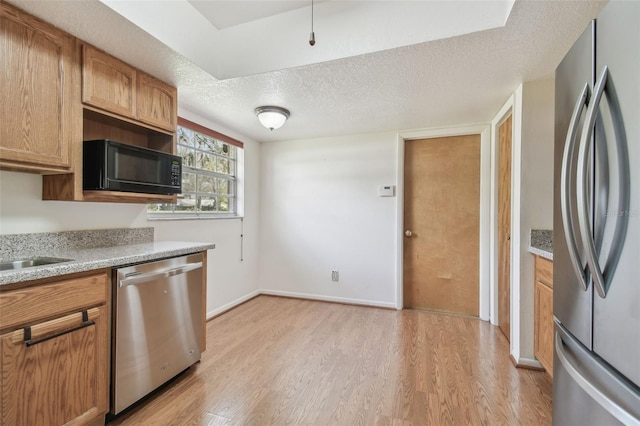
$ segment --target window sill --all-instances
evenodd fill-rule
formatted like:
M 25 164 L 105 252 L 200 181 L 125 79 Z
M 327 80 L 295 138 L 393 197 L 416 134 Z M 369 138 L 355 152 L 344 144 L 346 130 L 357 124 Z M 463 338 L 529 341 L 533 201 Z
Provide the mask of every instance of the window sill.
M 245 216 L 234 214 L 229 214 L 207 215 L 187 215 L 173 214 L 169 217 L 163 215 L 153 216 L 147 216 L 147 221 L 171 221 L 194 220 L 207 220 L 230 219 L 243 219 Z

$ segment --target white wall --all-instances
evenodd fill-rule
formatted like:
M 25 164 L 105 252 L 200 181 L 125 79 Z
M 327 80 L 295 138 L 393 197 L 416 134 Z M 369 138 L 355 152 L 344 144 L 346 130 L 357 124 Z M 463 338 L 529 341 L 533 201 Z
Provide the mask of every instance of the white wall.
M 261 162 L 260 262 L 259 267 L 261 290 L 267 293 L 395 307 L 396 255 L 396 197 L 380 198 L 377 193 L 379 185 L 396 185 L 397 137 L 396 133 L 388 133 L 269 143 L 262 145 Z M 339 270 L 339 282 L 331 282 L 331 270 Z
M 59 201 L 42 201 L 42 176 L 34 174 L 0 171 L 0 234 L 12 234 L 50 232 L 73 230 L 144 226 L 151 226 L 146 223 L 141 223 L 139 218 L 146 206 L 135 204 L 86 203 Z
M 153 226 L 156 240 L 211 242 L 216 243 L 216 249 L 208 252 L 208 282 L 207 313 L 212 315 L 235 303 L 256 294 L 257 284 L 259 193 L 260 145 L 213 122 L 181 109 L 180 116 L 211 128 L 245 142 L 244 159 L 244 178 L 240 185 L 244 192 L 243 210 L 244 214 L 244 261 L 240 261 L 241 219 L 176 220 L 148 221 L 146 217 L 146 205 L 132 204 L 68 202 L 60 201 L 42 201 L 42 178 L 38 175 L 0 171 L 0 234 L 50 232 L 89 229 L 102 229 L 122 227 L 144 227 Z
M 520 331 L 521 335 L 520 354 L 522 358 L 534 358 L 533 336 L 534 332 L 534 256 L 528 252 L 530 230 L 535 229 L 553 229 L 553 188 L 554 166 L 554 116 L 555 86 L 554 79 L 547 79 L 523 83 L 522 99 L 521 153 L 520 164 L 520 241 L 518 254 L 520 258 Z

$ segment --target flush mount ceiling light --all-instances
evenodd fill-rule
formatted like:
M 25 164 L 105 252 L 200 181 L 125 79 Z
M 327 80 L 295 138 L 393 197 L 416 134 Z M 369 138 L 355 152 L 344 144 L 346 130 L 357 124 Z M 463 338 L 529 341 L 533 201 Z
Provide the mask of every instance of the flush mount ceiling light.
M 255 109 L 255 112 L 261 124 L 272 131 L 281 127 L 290 116 L 290 112 L 286 109 L 281 107 L 273 106 L 260 106 Z

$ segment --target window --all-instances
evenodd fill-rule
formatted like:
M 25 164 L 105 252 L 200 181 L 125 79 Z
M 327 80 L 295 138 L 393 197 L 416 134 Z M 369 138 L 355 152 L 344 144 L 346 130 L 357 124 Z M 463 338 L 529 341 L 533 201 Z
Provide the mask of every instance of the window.
M 237 177 L 239 150 L 242 149 L 242 143 L 226 136 L 183 119 L 179 117 L 177 131 L 177 145 L 178 153 L 182 158 L 182 194 L 178 196 L 177 204 L 149 204 L 147 210 L 149 218 L 210 217 L 236 215 L 237 211 Z

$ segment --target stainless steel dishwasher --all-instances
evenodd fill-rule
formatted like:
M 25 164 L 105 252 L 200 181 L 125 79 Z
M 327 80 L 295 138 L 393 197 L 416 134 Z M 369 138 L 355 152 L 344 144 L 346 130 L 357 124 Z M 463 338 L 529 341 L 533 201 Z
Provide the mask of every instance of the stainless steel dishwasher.
M 113 301 L 112 393 L 111 414 L 117 414 L 200 359 L 201 353 L 203 312 L 202 308 L 203 282 L 203 255 L 200 253 L 115 269 L 113 276 Z

